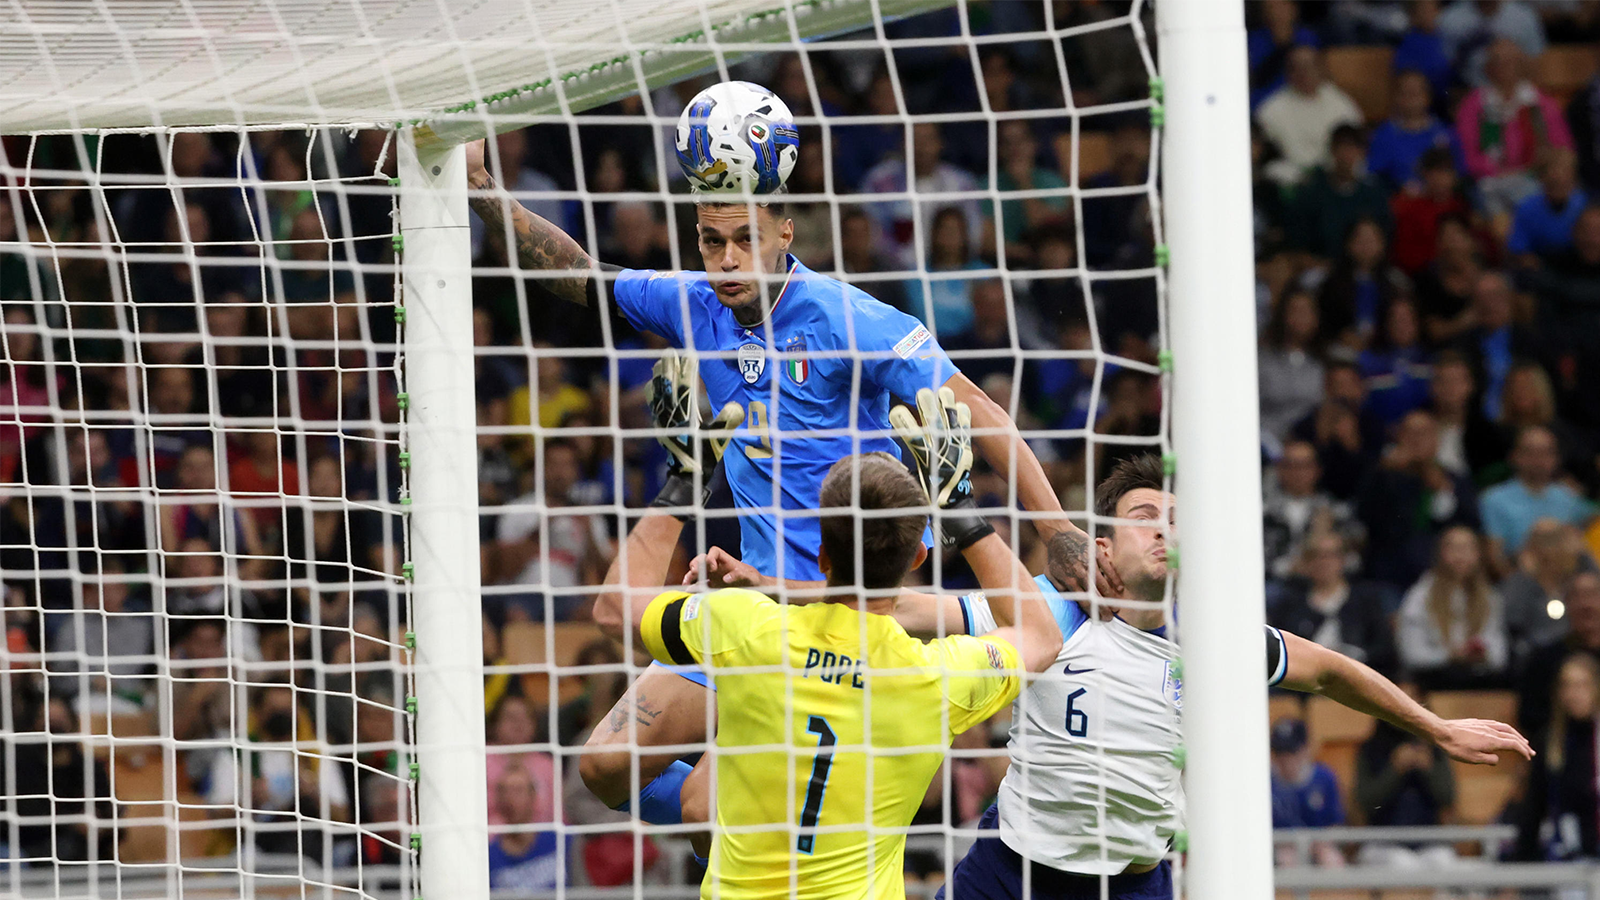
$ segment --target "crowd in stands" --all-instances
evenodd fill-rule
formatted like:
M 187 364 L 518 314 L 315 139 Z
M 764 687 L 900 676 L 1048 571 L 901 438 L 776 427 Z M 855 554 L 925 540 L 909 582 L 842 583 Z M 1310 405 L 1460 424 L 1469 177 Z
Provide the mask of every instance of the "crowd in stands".
M 375 864 L 400 859 L 400 828 L 373 824 L 359 841 L 325 840 L 292 813 L 371 824 L 403 819 L 401 638 L 401 463 L 391 443 L 404 401 L 391 372 L 396 331 L 389 196 L 380 190 L 333 191 L 331 179 L 380 186 L 395 157 L 380 131 L 347 137 L 186 132 L 168 141 L 109 135 L 97 145 L 108 174 L 220 179 L 174 192 L 155 182 L 94 195 L 66 179 L 0 219 L 0 241 L 121 241 L 126 256 L 63 256 L 60 267 L 0 253 L 5 330 L 0 406 L 70 410 L 55 422 L 35 411 L 0 418 L 0 482 L 69 489 L 7 492 L 0 510 L 0 572 L 45 574 L 5 580 L 7 642 L 14 661 L 8 713 L 21 729 L 76 734 L 80 717 L 138 715 L 172 723 L 180 742 L 245 734 L 256 758 L 208 749 L 179 752 L 179 796 L 221 805 L 250 800 L 259 850 Z M 1600 712 L 1600 391 L 1600 185 L 1600 83 L 1539 62 L 1552 53 L 1592 74 L 1600 14 L 1591 2 L 1267 1 L 1249 4 L 1266 584 L 1270 622 L 1354 656 L 1415 689 L 1514 691 L 1519 725 L 1541 750 L 1499 815 L 1522 824 L 1519 858 L 1599 857 L 1594 749 Z M 922 319 L 965 372 L 1013 413 L 1071 510 L 1087 508 L 1084 485 L 1135 446 L 1086 439 L 1158 435 L 1164 394 L 1152 368 L 1160 347 L 1149 113 L 1093 114 L 1092 107 L 1148 98 L 1148 71 L 1129 28 L 1063 37 L 1064 74 L 1049 40 L 982 44 L 973 67 L 964 48 L 901 47 L 892 76 L 877 53 L 813 50 L 754 63 L 740 74 L 774 88 L 799 116 L 973 114 L 965 121 L 802 126 L 800 160 L 790 181 L 796 257 Z M 581 628 L 622 526 L 610 508 L 644 506 L 659 486 L 666 455 L 651 438 L 616 438 L 611 427 L 644 428 L 651 352 L 665 345 L 607 310 L 561 303 L 507 257 L 506 236 L 473 221 L 474 305 L 489 771 L 497 885 L 626 884 L 638 865 L 663 878 L 659 849 L 624 832 L 571 843 L 563 874 L 549 822 L 626 822 L 583 790 L 570 755 L 625 688 L 622 674 L 586 674 L 557 690 L 495 667 L 544 661 L 518 649 L 536 627 Z M 551 192 L 685 194 L 663 126 L 705 82 L 690 81 L 603 107 L 607 124 L 533 125 L 492 142 L 502 184 L 614 265 L 698 268 L 689 203 L 555 199 Z M 1384 725 L 1361 744 L 1352 784 L 1337 784 L 1296 712 L 1272 731 L 1275 820 L 1281 825 L 1440 823 L 1452 814 L 1455 770 L 1434 749 Z M 17 773 L 54 770 L 55 799 L 17 800 L 16 812 L 107 806 L 106 759 L 70 742 L 19 744 Z M 965 758 L 918 822 L 976 818 L 1003 771 Z M 109 831 L 71 824 L 22 828 L 13 855 L 106 856 Z M 1043 6 L 1000 2 L 968 6 L 975 34 L 1042 30 Z M 1126 12 L 1125 1 L 1049 3 L 1055 27 L 1090 26 Z M 891 38 L 960 34 L 954 11 L 892 23 Z M 573 664 L 621 664 L 620 649 L 574 630 Z M 72 140 L 46 137 L 32 148 L 39 167 L 77 168 Z M 242 192 L 221 186 L 241 159 L 265 184 Z M 1092 113 L 1068 117 L 984 118 L 1069 104 Z M 954 559 L 941 566 L 945 588 L 967 588 L 971 575 Z M 979 490 L 1000 507 L 1007 486 L 980 472 Z M 1037 563 L 1033 531 L 1002 528 Z M 1346 860 L 1332 844 L 1315 847 L 1316 863 Z M 198 259 L 160 254 L 187 238 Z M 8 159 L 24 158 L 25 140 L 5 138 Z M 873 199 L 913 188 L 929 200 Z M 1374 860 L 1425 851 L 1373 849 Z

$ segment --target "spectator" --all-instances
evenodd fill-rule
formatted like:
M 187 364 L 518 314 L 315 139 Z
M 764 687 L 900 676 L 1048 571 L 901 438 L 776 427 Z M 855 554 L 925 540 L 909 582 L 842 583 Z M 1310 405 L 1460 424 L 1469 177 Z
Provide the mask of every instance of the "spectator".
M 1398 72 L 1413 71 L 1423 73 L 1427 79 L 1435 100 L 1443 99 L 1456 79 L 1455 72 L 1438 28 L 1440 0 L 1410 0 L 1402 4 L 1408 17 L 1409 27 L 1402 36 L 1393 56 L 1393 69 Z
M 1374 220 L 1364 218 L 1354 220 L 1343 240 L 1344 251 L 1323 283 L 1319 295 L 1323 339 L 1327 343 L 1340 343 L 1353 352 L 1359 353 L 1371 340 L 1387 307 L 1397 298 L 1409 295 L 1411 291 L 1409 280 L 1386 260 L 1384 231 Z
M 325 232 L 325 225 L 317 208 L 311 206 L 300 210 L 293 216 L 288 255 L 293 264 L 280 272 L 283 300 L 287 305 L 287 317 L 290 336 L 299 340 L 358 340 L 360 336 L 353 318 L 356 297 L 353 278 L 348 268 L 332 265 L 332 238 Z
M 1289 210 L 1289 242 L 1291 247 L 1326 259 L 1348 245 L 1348 241 L 1357 223 L 1368 219 L 1378 224 L 1380 252 L 1383 242 L 1382 231 L 1389 223 L 1389 193 L 1376 179 L 1362 170 L 1365 142 L 1358 126 L 1343 124 L 1335 128 L 1330 139 L 1330 164 L 1317 166 L 1294 193 Z
M 875 226 L 866 212 L 860 207 L 845 207 L 841 209 L 840 224 L 842 258 L 844 281 L 885 303 L 903 311 L 909 306 L 902 277 L 881 277 L 879 273 L 888 273 L 894 270 L 895 262 L 878 250 Z
M 611 205 L 610 225 L 602 245 L 602 258 L 622 268 L 663 270 L 672 268 L 671 256 L 665 245 L 665 232 L 655 203 L 641 201 L 620 201 Z M 831 257 L 831 249 L 816 250 L 818 240 L 825 241 L 831 236 L 831 217 L 826 215 L 826 204 L 822 205 L 826 227 L 805 228 L 808 244 L 799 241 L 800 228 L 796 228 L 795 255 L 808 254 L 803 259 L 816 259 L 821 263 L 824 256 Z M 803 172 L 810 167 L 797 166 L 791 178 L 792 189 L 798 192 L 822 192 L 820 186 L 806 185 Z M 816 204 L 796 204 L 793 213 L 803 218 L 810 216 L 810 224 L 814 224 Z M 808 156 L 820 159 L 820 155 L 814 152 Z
M 928 326 L 937 338 L 946 340 L 966 333 L 973 325 L 972 293 L 974 280 L 970 278 L 933 277 L 935 273 L 946 273 L 979 270 L 986 267 L 974 257 L 969 243 L 963 208 L 951 206 L 941 209 L 933 218 L 931 250 L 926 267 L 930 276 L 923 284 L 913 280 L 906 283 L 911 312 Z
M 1383 443 L 1383 433 L 1375 419 L 1365 412 L 1365 388 L 1359 367 L 1346 353 L 1328 359 L 1324 367 L 1323 398 L 1318 405 L 1293 425 L 1289 433 L 1292 438 L 1309 442 L 1315 446 L 1323 468 L 1323 485 L 1332 495 L 1341 499 L 1353 499 L 1357 493 L 1363 477 L 1378 455 Z
M 562 439 L 545 440 L 542 488 L 534 490 L 531 469 L 525 479 L 525 494 L 508 504 L 499 521 L 496 544 L 486 549 L 485 581 L 521 585 L 529 592 L 508 602 L 517 613 L 535 621 L 545 621 L 547 605 L 556 621 L 569 618 L 584 601 L 573 589 L 599 583 L 610 555 L 603 550 L 611 542 L 599 515 L 563 513 L 559 510 L 572 505 L 571 493 L 581 476 L 575 447 Z
M 995 277 L 971 283 L 972 322 L 966 331 L 941 342 L 958 368 L 974 383 L 982 385 L 990 375 L 998 374 L 1010 377 L 1014 371 L 1017 351 L 1013 343 L 1010 313 L 1012 306 L 1008 303 L 1004 283 Z
M 1568 148 L 1552 148 L 1537 165 L 1542 191 L 1528 196 L 1516 207 L 1506 249 L 1524 267 L 1533 268 L 1539 261 L 1571 247 L 1573 229 L 1579 215 L 1588 202 L 1586 193 L 1578 184 L 1575 154 Z
M 1277 305 L 1267 326 L 1258 360 L 1258 379 L 1262 437 L 1269 447 L 1283 442 L 1292 426 L 1323 401 L 1324 370 L 1321 360 L 1321 341 L 1320 315 L 1315 298 L 1304 290 L 1294 289 L 1287 292 Z
M 1277 259 L 1285 246 L 1287 217 L 1284 191 L 1266 172 L 1276 150 L 1268 142 L 1258 122 L 1251 122 L 1251 151 L 1253 222 L 1255 256 L 1258 261 Z
M 869 202 L 864 207 L 877 226 L 877 243 L 902 271 L 915 271 L 918 267 L 920 249 L 925 253 L 930 249 L 926 243 L 919 249 L 916 238 L 919 234 L 924 242 L 931 242 L 935 230 L 934 219 L 944 209 L 954 207 L 962 210 L 967 228 L 967 247 L 980 249 L 984 246 L 983 233 L 987 218 L 979 201 L 975 199 L 926 199 L 917 204 L 907 199 Z M 926 195 L 945 195 L 979 190 L 978 182 L 970 173 L 942 160 L 943 143 L 938 124 L 920 121 L 913 126 L 911 153 L 885 160 L 869 171 L 863 180 L 860 190 L 863 194 L 911 192 Z
M 153 426 L 148 439 L 158 487 L 172 487 L 179 461 L 189 447 L 199 445 L 210 446 L 212 435 L 203 429 L 205 414 L 197 408 L 193 370 L 174 366 L 163 366 L 147 373 L 148 398 Z
M 381 543 L 381 536 L 369 533 L 369 520 L 328 501 L 345 496 L 344 476 L 338 458 L 331 455 L 318 455 L 308 466 L 309 494 L 305 503 L 287 511 L 284 522 L 284 553 L 288 561 L 288 573 L 297 599 L 302 603 L 328 592 L 348 590 L 351 583 L 364 578 L 362 571 L 379 568 L 374 553 Z
M 1494 420 L 1500 419 L 1502 397 L 1505 381 L 1516 359 L 1529 354 L 1535 342 L 1529 332 L 1512 321 L 1515 298 L 1511 283 L 1505 275 L 1496 271 L 1488 271 L 1479 276 L 1473 289 L 1469 320 L 1471 324 L 1456 341 L 1456 346 L 1473 365 L 1482 391 L 1481 401 L 1485 415 Z
M 997 185 L 1001 192 L 1063 191 L 1057 195 L 1006 199 L 1001 202 L 1002 231 L 1007 265 L 1015 267 L 1030 264 L 1034 261 L 1031 247 L 1023 237 L 1050 220 L 1071 213 L 1070 200 L 1063 190 L 1067 184 L 1056 171 L 1038 164 L 1039 144 L 1028 121 L 1011 119 L 997 125 L 1000 160 Z
M 1271 793 L 1274 828 L 1320 828 L 1345 824 L 1345 816 L 1337 776 L 1323 763 L 1316 761 L 1310 750 L 1304 720 L 1283 717 L 1273 725 L 1271 733 Z M 1292 866 L 1308 863 L 1323 867 L 1342 867 L 1346 862 L 1333 842 L 1316 841 L 1311 844 L 1311 860 L 1301 860 L 1293 844 L 1278 845 L 1277 865 Z
M 1541 19 L 1521 0 L 1457 0 L 1438 17 L 1438 27 L 1447 56 L 1469 84 L 1479 86 L 1493 77 L 1489 70 L 1492 66 L 1493 44 L 1502 41 L 1510 43 L 1527 57 L 1536 57 L 1545 51 L 1546 40 Z
M 1490 540 L 1492 558 L 1499 563 L 1521 552 L 1526 535 L 1536 521 L 1547 518 L 1582 528 L 1595 516 L 1595 505 L 1557 478 L 1560 470 L 1560 454 L 1555 435 L 1547 428 L 1532 425 L 1517 434 L 1510 457 L 1513 477 L 1485 491 L 1481 501 L 1481 513 L 1485 531 Z
M 899 121 L 884 121 L 868 124 L 848 124 L 835 126 L 832 131 L 835 141 L 836 189 L 841 192 L 857 187 L 871 170 L 904 145 L 904 125 Z M 864 107 L 857 112 L 861 115 L 898 118 L 903 115 L 893 80 L 886 68 L 878 68 L 862 96 Z
M 566 880 L 561 870 L 561 858 L 557 834 L 548 828 L 535 828 L 543 822 L 535 814 L 541 792 L 533 776 L 520 766 L 511 765 L 500 774 L 495 791 L 498 813 L 506 824 L 502 832 L 491 838 L 489 850 L 490 887 L 495 891 L 514 890 L 522 892 L 553 891 L 564 885 Z
M 1418 279 L 1417 294 L 1427 340 L 1430 346 L 1436 349 L 1449 346 L 1477 322 L 1470 307 L 1472 294 L 1484 270 L 1477 240 L 1467 218 L 1447 214 L 1438 220 L 1436 242 L 1432 264 Z
M 1422 175 L 1418 164 L 1427 151 L 1436 149 L 1447 153 L 1456 170 L 1465 168 L 1457 136 L 1431 112 L 1433 98 L 1428 79 L 1421 71 L 1408 70 L 1399 72 L 1395 80 L 1390 117 L 1373 132 L 1367 158 L 1368 171 L 1385 180 L 1391 189 L 1399 189 L 1411 184 Z
M 1548 375 L 1542 366 L 1535 362 L 1523 361 L 1514 364 L 1508 373 L 1502 393 L 1501 416 L 1498 423 L 1506 437 L 1506 444 L 1525 428 L 1536 426 L 1547 428 L 1556 438 L 1564 471 L 1578 480 L 1581 485 L 1593 483 L 1595 453 L 1591 440 L 1582 430 L 1557 417 L 1554 390 Z
M 511 768 L 520 768 L 533 779 L 535 785 L 545 787 L 536 791 L 532 821 L 553 822 L 554 806 L 550 788 L 554 778 L 554 764 L 550 754 L 532 749 L 539 740 L 539 730 L 532 705 L 521 694 L 506 694 L 499 700 L 492 715 L 489 742 L 492 746 L 485 758 L 490 812 L 489 825 L 507 825 L 499 792 L 502 776 Z
M 1563 416 L 1592 432 L 1600 428 L 1600 393 L 1592 389 L 1600 380 L 1600 206 L 1584 209 L 1574 226 L 1572 249 L 1558 253 L 1532 275 L 1532 289 L 1538 300 L 1538 323 L 1544 359 L 1549 360 Z
M 525 128 L 499 133 L 493 142 L 496 146 L 493 155 L 499 166 L 493 170 L 498 184 L 511 193 L 530 211 L 557 225 L 570 234 L 575 232 L 573 216 L 577 211 L 577 202 L 557 199 L 550 195 L 561 190 L 560 185 L 550 176 L 527 165 L 528 147 L 528 134 Z M 484 251 L 487 229 L 481 219 L 474 216 L 471 220 L 471 250 L 473 259 L 477 259 Z
M 1497 683 L 1507 668 L 1509 648 L 1502 597 L 1489 581 L 1478 535 L 1465 525 L 1448 529 L 1439 539 L 1435 565 L 1406 593 L 1399 612 L 1397 639 L 1402 664 L 1420 683 L 1432 689 L 1451 688 Z
M 1286 443 L 1267 480 L 1263 501 L 1263 527 L 1267 574 L 1269 578 L 1289 578 L 1303 553 L 1306 539 L 1323 534 L 1357 534 L 1360 530 L 1348 505 L 1336 500 L 1318 487 L 1321 471 L 1314 446 L 1304 441 L 1291 441 Z
M 1399 587 L 1409 584 L 1426 568 L 1434 552 L 1434 540 L 1451 525 L 1476 525 L 1474 489 L 1463 477 L 1451 475 L 1438 464 L 1438 426 L 1429 412 L 1418 410 L 1407 414 L 1396 426 L 1394 443 L 1387 448 L 1378 467 L 1367 476 L 1358 504 L 1358 513 L 1368 532 L 1367 572 L 1371 577 Z
M 1148 196 L 1136 192 L 1109 196 L 1084 196 L 1081 201 L 1085 260 L 1093 268 L 1126 268 L 1117 262 L 1133 253 L 1144 239 L 1141 216 L 1145 214 Z M 1083 187 L 1092 190 L 1135 187 L 1149 183 L 1152 177 L 1150 164 L 1151 136 L 1147 123 L 1139 117 L 1119 118 L 1111 134 L 1110 167 L 1083 179 Z
M 1401 295 L 1390 300 L 1382 314 L 1383 320 L 1369 347 L 1361 353 L 1359 360 L 1367 393 L 1367 409 L 1385 429 L 1410 411 L 1426 407 L 1429 403 L 1431 371 L 1428 362 L 1429 356 L 1422 346 L 1419 316 L 1415 303 L 1407 296 Z
M 1266 99 L 1257 110 L 1256 117 L 1266 137 L 1275 144 L 1283 157 L 1267 167 L 1268 175 L 1282 186 L 1299 184 L 1311 169 L 1329 164 L 1329 139 L 1336 127 L 1343 124 L 1358 126 L 1362 123 L 1361 113 L 1349 96 L 1326 79 L 1319 50 L 1297 45 L 1289 53 L 1287 64 L 1287 83 Z
M 1438 423 L 1440 437 L 1437 461 L 1449 473 L 1482 484 L 1482 476 L 1500 464 L 1506 452 L 1506 444 L 1500 432 L 1482 412 L 1481 404 L 1473 402 L 1476 394 L 1475 376 L 1465 357 L 1454 351 L 1443 351 L 1435 358 L 1432 369 L 1430 410 Z
M 1487 80 L 1468 94 L 1457 112 L 1457 125 L 1469 174 L 1476 178 L 1485 209 L 1493 218 L 1507 217 L 1519 202 L 1540 189 L 1530 170 L 1541 154 L 1551 148 L 1572 148 L 1572 139 L 1558 105 L 1525 77 L 1526 56 L 1514 41 L 1502 38 L 1490 45 L 1485 69 Z
M 1259 13 L 1260 24 L 1248 31 L 1247 40 L 1251 90 L 1251 109 L 1255 109 L 1270 95 L 1282 87 L 1285 81 L 1285 70 L 1290 51 L 1297 46 L 1320 47 L 1321 42 L 1316 33 L 1299 22 L 1298 5 L 1290 0 L 1267 0 L 1257 6 L 1255 11 Z
M 1544 646 L 1560 639 L 1568 629 L 1563 598 L 1580 572 L 1596 571 L 1594 562 L 1585 551 L 1581 534 L 1572 526 L 1550 519 L 1540 519 L 1531 527 L 1521 553 L 1516 556 L 1516 569 L 1501 582 L 1499 589 L 1505 601 L 1514 662 L 1521 668 L 1526 665 L 1533 648 Z
M 1519 694 L 1519 723 L 1524 732 L 1537 735 L 1550 722 L 1552 691 L 1562 662 L 1571 656 L 1586 655 L 1600 662 L 1600 572 L 1581 571 L 1575 575 L 1562 598 L 1567 630 L 1561 637 L 1536 647 L 1529 653 L 1520 679 Z
M 1465 218 L 1470 210 L 1461 190 L 1458 169 L 1449 149 L 1434 147 L 1424 151 L 1417 162 L 1418 177 L 1407 183 L 1390 201 L 1394 227 L 1392 261 L 1408 275 L 1416 278 L 1435 261 L 1441 222 L 1447 217 Z
M 591 402 L 589 394 L 574 384 L 570 376 L 567 361 L 547 342 L 535 341 L 532 346 L 537 353 L 535 365 L 536 377 L 533 387 L 519 386 L 512 391 L 508 400 L 508 423 L 514 426 L 527 426 L 537 422 L 540 428 L 551 429 L 558 427 L 563 417 L 570 413 L 588 411 Z
M 1600 766 L 1595 749 L 1600 745 L 1600 665 L 1591 655 L 1575 654 L 1563 660 L 1554 684 L 1555 710 L 1548 727 L 1534 744 L 1537 751 L 1526 791 L 1528 808 L 1519 837 L 1520 857 L 1537 860 L 1571 860 L 1600 857 Z
M 1600 192 L 1600 73 L 1598 73 L 1570 99 L 1565 111 L 1566 119 L 1573 136 L 1581 180 L 1588 192 Z
M 594 728 L 609 712 L 628 687 L 628 677 L 620 647 L 613 641 L 603 638 L 596 638 L 579 650 L 573 665 L 580 667 L 612 666 L 612 671 L 593 671 L 577 676 L 582 682 L 582 692 L 575 698 L 562 704 L 557 711 L 557 742 L 562 746 L 583 746 Z
M 10 857 L 62 862 L 97 859 L 103 862 L 114 859 L 115 803 L 106 762 L 85 754 L 80 724 L 64 697 L 52 697 L 37 707 L 36 719 L 14 730 L 8 725 L 7 731 L 14 748 L 14 781 L 8 783 L 8 804 L 21 822 L 14 826 L 19 846 L 12 847 Z
M 1368 825 L 1381 827 L 1436 826 L 1443 824 L 1455 801 L 1456 788 L 1451 759 L 1436 746 L 1380 719 L 1371 735 L 1361 746 L 1356 759 L 1355 799 Z M 1357 860 L 1365 865 L 1417 867 L 1421 865 L 1449 866 L 1457 859 L 1449 844 L 1413 845 L 1385 842 L 1364 842 Z M 1413 682 L 1400 685 L 1413 699 L 1422 702 L 1421 693 Z
M 274 499 L 281 500 L 300 493 L 299 467 L 282 449 L 279 433 L 274 430 L 252 430 L 244 432 L 238 446 L 227 447 L 230 458 L 228 484 L 231 492 L 241 506 L 247 507 L 259 533 L 265 533 L 276 527 L 281 515 L 281 508 L 274 508 L 269 502 Z
M 155 621 L 146 604 L 129 607 L 130 586 L 125 564 L 117 556 L 103 556 L 96 567 L 87 572 L 80 588 L 81 609 L 52 617 L 58 619 L 48 633 L 53 637 L 50 650 L 62 656 L 50 665 L 51 672 L 59 676 L 50 681 L 52 691 L 66 698 L 75 698 L 80 715 L 137 714 L 143 710 L 156 683 L 148 676 L 154 667 Z
M 1345 569 L 1348 558 L 1347 542 L 1339 532 L 1331 529 L 1314 533 L 1306 539 L 1299 561 L 1298 577 L 1289 583 L 1283 599 L 1274 605 L 1269 615 L 1269 623 L 1363 662 L 1381 672 L 1393 673 L 1396 661 L 1388 592 L 1374 582 L 1346 580 Z

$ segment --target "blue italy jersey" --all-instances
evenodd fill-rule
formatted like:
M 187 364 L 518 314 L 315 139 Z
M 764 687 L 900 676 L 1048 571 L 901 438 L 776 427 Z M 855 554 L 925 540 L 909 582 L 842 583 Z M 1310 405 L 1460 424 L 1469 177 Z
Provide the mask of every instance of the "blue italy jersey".
M 821 537 L 816 512 L 822 480 L 834 462 L 851 454 L 880 451 L 898 454 L 888 419 L 891 395 L 913 403 L 918 389 L 941 387 L 958 370 L 920 322 L 851 286 L 812 271 L 789 256 L 790 274 L 765 323 L 746 329 L 718 299 L 704 272 L 622 270 L 612 291 L 617 308 L 636 326 L 660 335 L 673 345 L 701 353 L 700 374 L 715 410 L 732 401 L 745 408 L 745 419 L 723 456 L 724 469 L 741 516 L 742 559 L 766 575 L 797 580 L 824 580 L 815 560 Z

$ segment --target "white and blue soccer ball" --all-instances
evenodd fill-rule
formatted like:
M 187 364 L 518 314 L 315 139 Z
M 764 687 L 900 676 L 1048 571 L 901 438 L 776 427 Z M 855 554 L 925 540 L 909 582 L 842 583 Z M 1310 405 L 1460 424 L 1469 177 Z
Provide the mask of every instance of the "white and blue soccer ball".
M 763 87 L 746 81 L 718 83 L 697 94 L 680 115 L 676 132 L 676 149 L 679 163 L 695 191 L 706 193 L 763 194 L 778 190 L 786 181 L 798 159 L 798 134 L 790 110 L 777 95 Z

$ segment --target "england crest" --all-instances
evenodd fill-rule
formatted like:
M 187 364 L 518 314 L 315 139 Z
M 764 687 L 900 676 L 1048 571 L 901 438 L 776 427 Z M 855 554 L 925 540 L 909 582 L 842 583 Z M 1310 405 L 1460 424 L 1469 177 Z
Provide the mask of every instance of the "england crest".
M 764 346 L 754 343 L 745 343 L 738 349 L 738 358 L 740 371 L 745 382 L 749 384 L 755 384 L 764 372 L 766 352 Z
M 1183 707 L 1182 680 L 1178 670 L 1173 661 L 1169 660 L 1165 663 L 1165 668 L 1163 688 L 1163 693 L 1176 710 L 1181 712 Z
M 789 339 L 786 348 L 786 352 L 794 355 L 785 360 L 784 368 L 791 381 L 797 385 L 804 384 L 809 374 L 809 361 L 802 355 L 808 350 L 804 336 L 797 336 Z

